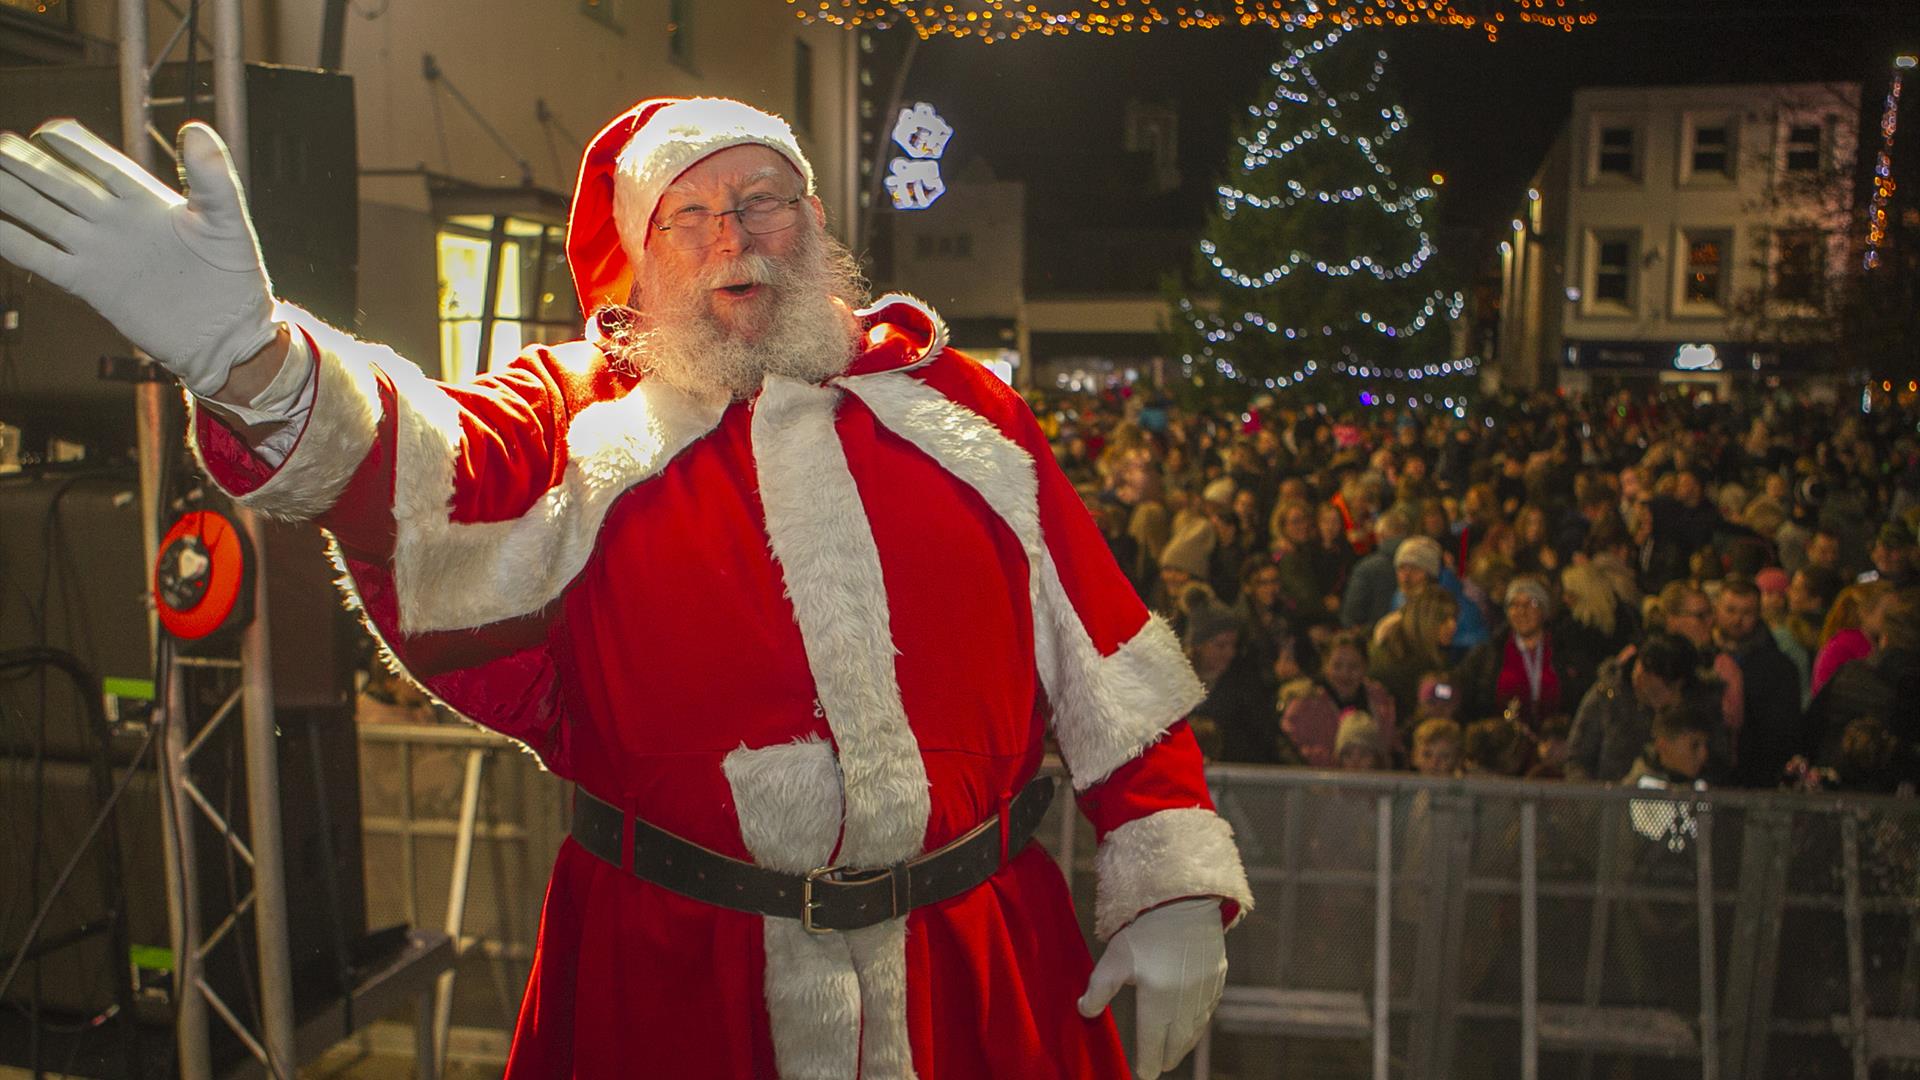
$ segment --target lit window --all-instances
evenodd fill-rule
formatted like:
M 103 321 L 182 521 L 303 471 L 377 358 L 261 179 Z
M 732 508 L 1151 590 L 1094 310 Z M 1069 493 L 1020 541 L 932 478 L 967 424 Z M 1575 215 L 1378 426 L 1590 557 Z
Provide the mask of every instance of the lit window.
M 1730 135 L 1728 126 L 1722 125 L 1696 127 L 1693 132 L 1692 171 L 1695 175 L 1708 174 L 1731 175 Z
M 1597 172 L 1604 175 L 1631 177 L 1635 175 L 1635 131 L 1630 127 L 1606 127 L 1601 129 L 1598 142 Z
M 1797 173 L 1817 172 L 1820 168 L 1824 138 L 1823 127 L 1818 124 L 1796 124 L 1789 127 L 1787 136 L 1784 161 L 1785 171 Z
M 578 332 L 580 318 L 565 260 L 563 226 L 513 217 L 463 214 L 446 219 L 437 236 L 441 379 L 460 382 L 505 366 L 529 343 L 562 341 Z M 488 303 L 488 281 L 494 281 L 493 304 Z
M 1822 233 L 1810 230 L 1781 231 L 1774 235 L 1774 299 L 1788 303 L 1815 305 L 1820 304 L 1824 283 L 1825 242 Z
M 1624 238 L 1602 239 L 1596 246 L 1597 255 L 1592 295 L 1595 300 L 1624 306 L 1630 303 L 1632 272 L 1632 242 Z
M 1725 233 L 1688 234 L 1685 241 L 1685 260 L 1682 299 L 1686 305 L 1717 307 L 1723 305 L 1729 241 Z

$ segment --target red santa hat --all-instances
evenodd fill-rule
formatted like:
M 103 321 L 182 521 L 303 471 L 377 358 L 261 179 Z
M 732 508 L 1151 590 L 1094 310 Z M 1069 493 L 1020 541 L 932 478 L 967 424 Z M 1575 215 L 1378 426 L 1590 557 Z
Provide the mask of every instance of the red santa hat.
M 805 194 L 814 195 L 814 173 L 789 125 L 782 119 L 737 101 L 715 98 L 645 100 L 614 119 L 591 140 L 584 156 L 568 220 L 567 252 L 583 315 L 607 304 L 626 302 L 632 287 L 634 266 L 646 251 L 650 221 L 662 193 L 679 175 L 704 158 L 735 145 L 762 145 L 781 153 L 805 183 Z

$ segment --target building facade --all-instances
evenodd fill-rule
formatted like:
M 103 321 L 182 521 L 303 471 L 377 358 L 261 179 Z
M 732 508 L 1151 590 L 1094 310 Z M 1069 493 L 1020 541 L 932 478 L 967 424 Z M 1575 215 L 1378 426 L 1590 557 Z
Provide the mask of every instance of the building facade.
M 1507 387 L 1584 389 L 1598 379 L 1642 378 L 1727 383 L 1739 377 L 1816 374 L 1834 360 L 1823 342 L 1856 239 L 1848 235 L 1858 151 L 1859 85 L 1846 83 L 1585 89 L 1575 92 L 1571 116 L 1535 174 L 1500 246 L 1500 324 L 1496 340 L 1498 377 Z

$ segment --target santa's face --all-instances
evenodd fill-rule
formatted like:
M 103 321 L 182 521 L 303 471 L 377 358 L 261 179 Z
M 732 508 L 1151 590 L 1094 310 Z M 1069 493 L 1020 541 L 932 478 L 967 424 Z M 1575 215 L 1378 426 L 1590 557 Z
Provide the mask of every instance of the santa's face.
M 751 341 L 765 337 L 774 320 L 781 290 L 803 275 L 795 273 L 799 256 L 812 253 L 814 234 L 825 222 L 819 199 L 805 195 L 803 179 L 781 154 L 763 145 L 732 146 L 701 160 L 680 175 L 659 199 L 648 240 L 642 279 L 643 305 L 705 315 L 727 334 Z M 746 214 L 729 212 L 756 205 L 774 206 L 749 227 Z M 705 210 L 709 216 L 702 225 L 674 224 L 688 212 Z
M 851 310 L 864 303 L 864 283 L 852 254 L 825 232 L 819 200 L 803 195 L 801 178 L 777 151 L 751 144 L 717 152 L 682 173 L 657 205 L 632 297 L 642 331 L 624 345 L 638 367 L 694 395 L 746 398 L 772 374 L 816 383 L 843 371 L 851 356 L 857 329 Z

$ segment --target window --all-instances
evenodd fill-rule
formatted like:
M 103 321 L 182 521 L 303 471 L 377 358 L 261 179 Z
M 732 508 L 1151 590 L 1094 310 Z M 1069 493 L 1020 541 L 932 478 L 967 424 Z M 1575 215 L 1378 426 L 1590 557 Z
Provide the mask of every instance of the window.
M 1632 178 L 1637 174 L 1636 163 L 1636 133 L 1631 126 L 1605 126 L 1599 131 L 1596 159 L 1596 171 L 1599 175 Z
M 805 40 L 795 39 L 794 90 L 794 103 L 791 120 L 796 131 L 801 134 L 811 135 L 813 128 L 813 59 L 811 47 Z
M 1626 236 L 1600 237 L 1594 245 L 1595 254 L 1594 279 L 1589 295 L 1596 303 L 1630 307 L 1633 270 L 1633 241 Z
M 1773 271 L 1774 277 L 1773 298 L 1779 302 L 1819 306 L 1824 285 L 1826 245 L 1823 233 L 1811 230 L 1778 231 L 1773 237 L 1774 259 Z
M 1824 129 L 1819 123 L 1796 123 L 1789 126 L 1785 143 L 1784 168 L 1788 173 L 1807 173 L 1816 172 L 1820 170 L 1824 138 Z
M 624 33 L 626 24 L 625 11 L 625 0 L 579 0 L 582 13 L 597 22 L 618 33 Z
M 505 215 L 461 214 L 446 219 L 437 236 L 441 353 L 440 378 L 458 382 L 506 365 L 529 343 L 562 341 L 576 333 L 580 315 L 565 258 L 564 227 Z M 487 303 L 488 281 L 495 281 L 492 304 Z
M 1691 154 L 1691 173 L 1695 176 L 1730 176 L 1732 172 L 1732 162 L 1730 128 L 1724 122 L 1694 127 Z
M 669 58 L 676 63 L 691 70 L 693 62 L 692 20 L 694 0 L 668 0 L 667 36 Z
M 1727 267 L 1728 241 L 1724 233 L 1688 234 L 1685 239 L 1685 253 L 1684 278 L 1682 285 L 1682 302 L 1687 305 L 1719 307 L 1723 301 Z
M 0 0 L 0 11 L 17 18 L 23 18 L 37 24 L 70 31 L 75 28 L 75 6 L 67 0 Z

